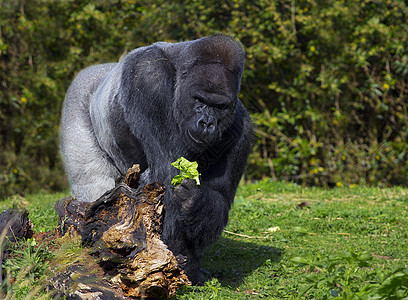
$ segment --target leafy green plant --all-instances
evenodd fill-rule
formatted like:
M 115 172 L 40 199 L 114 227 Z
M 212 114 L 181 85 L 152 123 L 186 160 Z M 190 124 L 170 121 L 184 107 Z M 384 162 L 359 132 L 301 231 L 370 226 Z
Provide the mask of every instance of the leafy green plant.
M 183 157 L 178 158 L 175 162 L 171 163 L 172 166 L 180 170 L 180 174 L 175 176 L 172 180 L 171 184 L 175 186 L 179 185 L 182 181 L 182 180 L 186 178 L 193 179 L 195 180 L 197 185 L 201 185 L 200 184 L 199 176 L 201 175 L 198 171 L 198 163 L 196 162 L 191 162 Z
M 12 274 L 16 274 L 20 271 L 29 267 L 28 276 L 33 279 L 40 277 L 48 267 L 48 261 L 54 257 L 53 253 L 48 250 L 46 246 L 38 245 L 35 239 L 28 239 L 17 243 L 11 244 L 13 256 L 13 258 L 6 261 L 5 266 Z
M 30 299 L 35 296 L 38 297 L 41 295 L 47 295 L 46 289 L 47 285 L 45 278 L 49 269 L 49 262 L 56 256 L 44 245 L 38 245 L 34 239 L 27 239 L 19 242 L 10 244 L 11 257 L 5 261 L 3 268 L 5 269 L 7 276 L 7 281 L 2 284 L 2 293 L 4 293 L 6 299 Z
M 343 299 L 403 299 L 408 296 L 408 269 L 401 268 L 391 271 L 386 274 L 381 270 L 374 268 L 372 255 L 366 251 L 358 252 L 349 250 L 321 259 L 315 256 L 301 257 L 294 257 L 289 260 L 297 264 L 306 275 L 300 280 L 301 285 L 299 286 L 298 298 L 303 299 L 311 290 L 312 294 L 317 290 L 323 291 L 323 299 L 335 297 L 339 297 Z

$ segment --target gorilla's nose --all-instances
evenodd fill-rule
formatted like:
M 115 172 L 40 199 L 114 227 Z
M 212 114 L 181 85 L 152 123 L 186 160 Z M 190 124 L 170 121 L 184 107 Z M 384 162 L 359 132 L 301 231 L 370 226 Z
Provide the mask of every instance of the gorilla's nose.
M 216 128 L 216 123 L 214 118 L 204 116 L 200 118 L 198 122 L 198 127 L 201 132 L 206 135 L 211 135 L 215 132 Z

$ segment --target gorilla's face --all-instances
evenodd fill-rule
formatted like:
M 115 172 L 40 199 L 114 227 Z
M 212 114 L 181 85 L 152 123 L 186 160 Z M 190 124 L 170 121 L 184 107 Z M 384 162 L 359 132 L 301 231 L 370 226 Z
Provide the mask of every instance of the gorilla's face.
M 238 97 L 239 83 L 237 76 L 220 64 L 214 63 L 203 65 L 195 66 L 187 73 L 183 75 L 183 80 L 179 92 L 179 99 L 176 100 L 176 116 L 178 119 L 180 129 L 187 140 L 192 149 L 198 151 L 203 150 L 221 138 L 222 134 L 228 127 L 232 121 Z

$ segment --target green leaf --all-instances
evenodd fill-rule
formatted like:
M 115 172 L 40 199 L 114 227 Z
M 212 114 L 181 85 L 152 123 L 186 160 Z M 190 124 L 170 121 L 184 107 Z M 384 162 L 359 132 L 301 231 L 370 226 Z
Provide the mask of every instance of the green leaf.
M 201 185 L 200 184 L 199 176 L 201 175 L 198 171 L 198 163 L 196 162 L 191 162 L 183 157 L 181 157 L 176 161 L 170 164 L 172 165 L 172 166 L 180 170 L 180 174 L 175 176 L 172 180 L 171 184 L 175 186 L 176 186 L 182 182 L 182 180 L 186 178 L 195 180 L 197 185 Z
M 309 264 L 309 260 L 305 259 L 307 258 L 301 257 L 294 257 L 290 259 L 292 262 L 300 264 Z
M 308 234 L 308 231 L 305 229 L 301 227 L 294 227 L 293 229 L 299 236 L 303 236 Z

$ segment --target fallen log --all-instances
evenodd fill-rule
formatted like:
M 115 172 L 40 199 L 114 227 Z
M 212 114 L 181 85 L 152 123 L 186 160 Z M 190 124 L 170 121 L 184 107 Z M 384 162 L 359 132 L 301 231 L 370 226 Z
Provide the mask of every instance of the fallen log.
M 105 273 L 109 273 L 112 283 L 119 285 L 126 297 L 151 298 L 167 297 L 175 293 L 180 286 L 190 284 L 189 280 L 180 267 L 174 255 L 161 240 L 162 225 L 164 210 L 163 199 L 165 191 L 164 185 L 156 182 L 137 189 L 131 188 L 128 184 L 136 187 L 139 174 L 139 166 L 135 166 L 128 171 L 125 181 L 106 193 L 96 201 L 92 203 L 80 202 L 70 197 L 57 202 L 56 209 L 59 216 L 59 228 L 62 234 L 80 234 L 84 245 L 91 250 L 93 256 Z
M 139 169 L 137 165 L 129 170 L 124 182 L 107 192 L 94 203 L 81 202 L 70 196 L 59 200 L 55 205 L 59 218 L 59 223 L 55 235 L 67 239 L 81 239 L 84 248 L 79 258 L 63 270 L 54 271 L 54 276 L 49 281 L 49 289 L 55 291 L 55 295 L 71 299 L 114 299 L 157 298 L 168 297 L 174 294 L 179 287 L 191 284 L 178 262 L 182 261 L 185 257 L 176 258 L 173 254 L 161 240 L 162 226 L 164 211 L 163 199 L 165 191 L 165 186 L 157 182 L 135 189 L 139 176 Z

